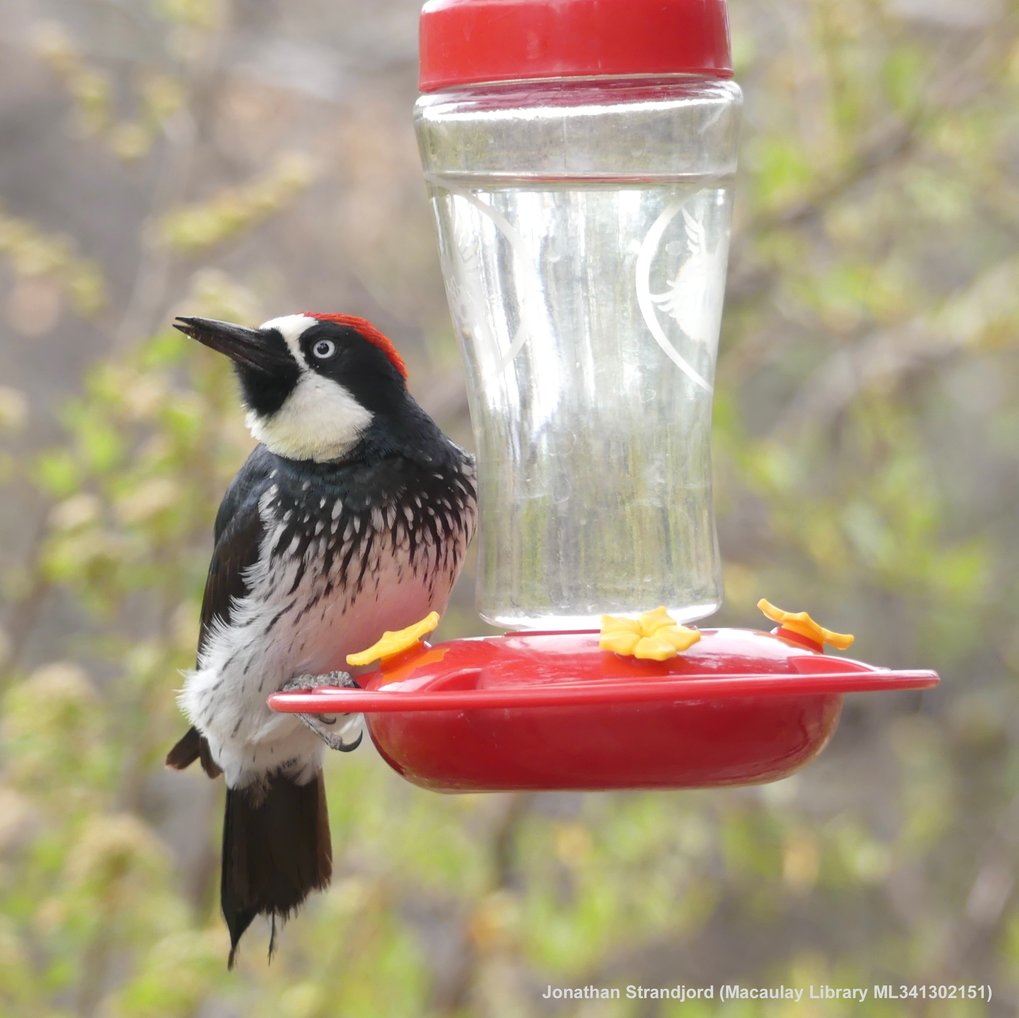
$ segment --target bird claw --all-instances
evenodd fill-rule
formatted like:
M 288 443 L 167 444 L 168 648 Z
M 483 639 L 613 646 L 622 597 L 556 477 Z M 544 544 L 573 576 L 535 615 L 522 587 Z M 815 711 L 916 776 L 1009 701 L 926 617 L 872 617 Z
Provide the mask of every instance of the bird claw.
M 298 719 L 324 742 L 327 747 L 333 750 L 346 753 L 357 749 L 363 738 L 363 730 L 360 726 L 360 714 L 325 715 L 298 713 L 293 716 Z M 282 692 L 306 691 L 329 685 L 347 688 L 361 688 L 348 672 L 336 671 L 323 675 L 300 675 L 285 683 L 282 688 Z M 348 739 L 349 730 L 356 727 L 359 729 L 355 739 Z M 342 720 L 339 731 L 330 730 Z

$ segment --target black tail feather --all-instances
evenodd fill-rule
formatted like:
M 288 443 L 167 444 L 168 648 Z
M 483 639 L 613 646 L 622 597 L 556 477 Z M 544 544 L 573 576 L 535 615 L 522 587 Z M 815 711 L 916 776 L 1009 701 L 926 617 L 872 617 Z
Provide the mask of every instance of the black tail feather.
M 199 733 L 195 727 L 191 727 L 169 752 L 166 758 L 166 765 L 172 769 L 183 770 L 198 758 L 203 769 L 209 777 L 214 778 L 223 772 L 213 760 L 207 740 Z
M 227 789 L 223 842 L 221 904 L 232 942 L 227 966 L 232 968 L 240 938 L 257 915 L 266 913 L 273 923 L 268 957 L 274 952 L 277 920 L 285 921 L 301 904 L 311 891 L 327 887 L 331 874 L 331 846 L 323 777 L 320 771 L 311 782 L 301 785 L 281 773 L 273 774 L 262 784 L 240 789 Z

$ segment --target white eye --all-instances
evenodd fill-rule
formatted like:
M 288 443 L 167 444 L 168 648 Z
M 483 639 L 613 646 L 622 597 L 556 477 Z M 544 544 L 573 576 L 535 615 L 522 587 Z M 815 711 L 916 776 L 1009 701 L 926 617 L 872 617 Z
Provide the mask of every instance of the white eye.
M 312 353 L 317 359 L 322 360 L 331 358 L 336 353 L 336 347 L 333 341 L 325 339 L 321 339 L 315 343 L 312 349 Z

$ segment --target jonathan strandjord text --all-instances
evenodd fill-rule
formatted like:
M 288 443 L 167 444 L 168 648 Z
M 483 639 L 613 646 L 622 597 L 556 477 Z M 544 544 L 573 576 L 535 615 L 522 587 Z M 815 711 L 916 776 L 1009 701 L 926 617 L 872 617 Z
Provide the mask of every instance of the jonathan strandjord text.
M 545 1000 L 586 999 L 672 999 L 682 1001 L 698 999 L 713 1000 L 787 1000 L 799 1002 L 804 999 L 823 1000 L 846 1000 L 865 1001 L 870 993 L 870 988 L 830 986 L 826 984 L 796 987 L 782 985 L 769 987 L 728 984 L 696 987 L 682 984 L 662 987 L 653 987 L 631 984 L 621 987 L 609 987 L 589 984 L 575 987 L 547 986 L 542 996 Z
M 775 986 L 746 986 L 736 983 L 695 987 L 683 984 L 661 987 L 652 987 L 633 984 L 611 987 L 591 984 L 573 987 L 559 987 L 548 985 L 541 996 L 547 1000 L 582 999 L 671 999 L 681 1002 L 691 1000 L 784 1000 L 798 1002 L 805 1000 L 845 1000 L 849 1001 L 922 999 L 929 1000 L 981 1000 L 990 1003 L 994 989 L 988 984 L 933 984 L 927 983 L 877 984 L 867 987 L 834 986 L 829 984 L 813 984 L 802 988 L 782 984 Z

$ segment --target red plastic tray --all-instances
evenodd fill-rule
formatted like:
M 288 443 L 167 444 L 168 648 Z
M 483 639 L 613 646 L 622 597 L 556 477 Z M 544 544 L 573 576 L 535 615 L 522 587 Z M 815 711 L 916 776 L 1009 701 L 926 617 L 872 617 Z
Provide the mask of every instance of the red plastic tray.
M 383 757 L 408 780 L 437 791 L 708 787 L 769 781 L 788 775 L 818 754 L 836 728 L 844 693 L 927 688 L 939 682 L 937 674 L 928 670 L 892 671 L 849 659 L 825 655 L 762 631 L 708 629 L 691 649 L 666 662 L 639 661 L 600 650 L 597 632 L 522 633 L 418 646 L 361 678 L 363 690 L 325 687 L 312 691 L 274 694 L 268 701 L 275 711 L 314 714 L 365 713 L 369 733 Z

